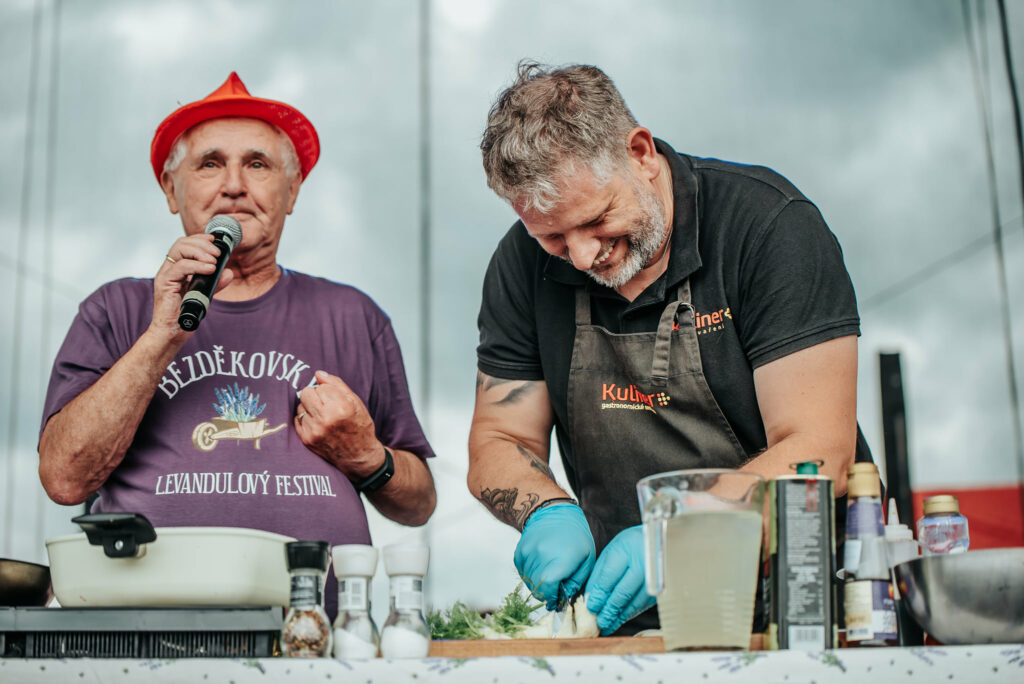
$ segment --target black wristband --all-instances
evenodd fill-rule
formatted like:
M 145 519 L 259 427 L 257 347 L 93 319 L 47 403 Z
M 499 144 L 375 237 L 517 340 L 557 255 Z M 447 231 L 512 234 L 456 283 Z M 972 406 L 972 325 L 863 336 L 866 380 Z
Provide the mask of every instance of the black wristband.
M 391 451 L 386 447 L 384 447 L 385 461 L 381 467 L 361 482 L 355 486 L 357 492 L 368 494 L 376 491 L 383 487 L 392 477 L 395 471 L 393 457 Z
M 536 512 L 551 505 L 559 503 L 568 503 L 579 506 L 578 501 L 570 497 L 559 497 L 555 498 L 549 499 L 542 502 L 532 509 L 523 522 L 522 529 L 525 529 L 526 524 L 533 515 Z

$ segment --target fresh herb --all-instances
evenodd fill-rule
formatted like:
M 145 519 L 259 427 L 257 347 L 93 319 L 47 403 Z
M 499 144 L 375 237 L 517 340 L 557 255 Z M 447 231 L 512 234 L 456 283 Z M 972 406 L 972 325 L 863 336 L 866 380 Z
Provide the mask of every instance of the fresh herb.
M 432 639 L 478 639 L 483 637 L 484 619 L 478 612 L 468 607 L 460 601 L 455 603 L 451 608 L 445 611 L 436 610 L 430 611 L 426 618 Z
M 519 584 L 514 590 L 504 597 L 503 605 L 489 617 L 492 627 L 498 632 L 514 637 L 520 630 L 533 624 L 531 614 L 542 604 L 538 603 L 529 604 L 529 594 L 525 597 L 519 592 L 523 585 Z
M 531 614 L 542 604 L 529 602 L 529 595 L 524 596 L 520 593 L 523 586 L 521 582 L 514 590 L 504 597 L 502 606 L 486 618 L 460 601 L 447 610 L 431 610 L 426 617 L 432 639 L 477 639 L 484 638 L 487 628 L 513 638 L 523 629 L 532 625 Z

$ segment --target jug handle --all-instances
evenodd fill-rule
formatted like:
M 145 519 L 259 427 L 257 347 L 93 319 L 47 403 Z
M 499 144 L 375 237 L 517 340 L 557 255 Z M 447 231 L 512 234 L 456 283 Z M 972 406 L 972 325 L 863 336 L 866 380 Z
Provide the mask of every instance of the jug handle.
M 659 517 L 643 522 L 643 533 L 645 545 L 645 586 L 647 593 L 653 596 L 659 596 L 664 590 L 665 564 L 665 542 L 668 518 Z

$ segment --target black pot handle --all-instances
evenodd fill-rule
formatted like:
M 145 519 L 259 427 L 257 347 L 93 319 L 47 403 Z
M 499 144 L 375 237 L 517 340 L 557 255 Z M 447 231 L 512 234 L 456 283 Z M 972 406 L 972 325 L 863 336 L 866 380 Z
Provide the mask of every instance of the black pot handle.
M 102 546 L 106 556 L 113 558 L 125 558 L 140 555 L 139 550 L 140 545 L 155 541 L 156 533 L 151 523 L 144 515 L 136 513 L 98 513 L 81 515 L 71 519 L 83 529 L 91 545 Z

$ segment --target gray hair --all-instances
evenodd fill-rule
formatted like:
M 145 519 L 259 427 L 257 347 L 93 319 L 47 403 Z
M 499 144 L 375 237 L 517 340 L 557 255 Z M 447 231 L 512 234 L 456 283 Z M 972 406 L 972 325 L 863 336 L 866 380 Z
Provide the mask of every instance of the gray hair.
M 628 160 L 626 137 L 638 124 L 610 78 L 596 66 L 578 65 L 555 68 L 524 60 L 519 63 L 517 80 L 500 94 L 490 110 L 480 145 L 488 186 L 508 203 L 521 203 L 523 210 L 551 211 L 560 199 L 558 180 L 577 171 L 579 165 L 589 168 L 600 185 L 606 183 Z
M 293 143 L 289 137 L 278 127 L 268 123 L 279 136 L 282 142 L 282 151 L 284 171 L 288 179 L 293 179 L 300 170 L 299 160 Z M 177 137 L 164 163 L 163 172 L 175 172 L 187 154 L 189 133 L 195 128 L 191 127 Z

